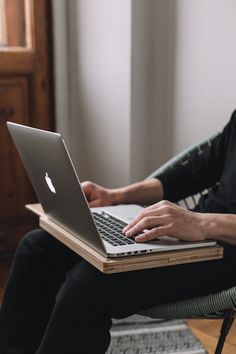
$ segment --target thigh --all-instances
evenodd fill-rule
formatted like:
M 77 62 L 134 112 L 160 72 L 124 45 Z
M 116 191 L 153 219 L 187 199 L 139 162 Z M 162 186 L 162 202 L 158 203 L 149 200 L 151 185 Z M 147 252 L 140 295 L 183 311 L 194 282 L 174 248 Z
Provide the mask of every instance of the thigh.
M 73 268 L 75 264 L 81 261 L 81 258 L 64 246 L 50 235 L 43 230 L 39 229 L 28 233 L 22 240 L 16 252 L 0 311 L 0 330 L 1 334 L 0 345 L 0 352 L 13 352 L 35 353 L 40 343 L 52 311 L 57 293 L 65 279 L 65 276 L 69 269 Z
M 56 301 L 38 353 L 44 353 L 46 348 L 50 352 L 64 353 L 67 347 L 68 352 L 73 352 L 73 348 L 79 347 L 82 353 L 104 353 L 109 344 L 109 331 L 112 318 L 123 318 L 165 302 L 174 301 L 202 295 L 228 288 L 234 284 L 232 276 L 235 272 L 232 266 L 224 261 L 215 261 L 190 264 L 114 274 L 104 274 L 85 261 L 76 264 L 66 275 L 66 278 L 57 295 Z M 71 351 L 68 346 L 69 342 Z
M 20 243 L 15 256 L 15 262 L 26 263 L 30 267 L 38 267 L 38 271 L 45 272 L 45 276 L 51 272 L 57 274 L 62 273 L 64 274 L 70 269 L 78 262 L 81 260 L 81 257 L 60 242 L 48 233 L 42 229 L 37 229 L 30 232 L 24 236 Z
M 117 296 L 118 303 L 110 303 L 111 312 L 114 317 L 124 316 L 144 310 L 158 305 L 163 303 L 181 300 L 216 292 L 234 286 L 235 282 L 233 281 L 232 276 L 235 272 L 232 271 L 232 267 L 221 263 L 220 261 L 213 261 L 166 267 L 148 270 L 125 275 L 123 279 L 121 274 L 111 288 L 111 294 L 110 298 Z
M 225 260 L 216 260 L 214 261 L 202 262 L 144 270 L 113 274 L 104 274 L 93 267 L 86 262 L 82 262 L 74 267 L 67 275 L 66 285 L 70 284 L 72 290 L 70 294 L 75 293 L 75 302 L 78 297 L 77 291 L 81 293 L 87 302 L 100 304 L 109 316 L 117 318 L 126 316 L 157 305 L 161 303 L 175 301 L 217 292 L 231 287 L 235 285 L 235 281 L 234 276 L 236 267 Z

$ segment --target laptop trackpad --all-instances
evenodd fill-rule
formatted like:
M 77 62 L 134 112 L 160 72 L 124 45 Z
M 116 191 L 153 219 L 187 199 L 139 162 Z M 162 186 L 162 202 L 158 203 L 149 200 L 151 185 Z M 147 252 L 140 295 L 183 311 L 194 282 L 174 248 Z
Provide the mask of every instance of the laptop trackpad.
M 96 208 L 92 208 L 92 211 L 101 212 L 101 211 L 106 212 L 122 220 L 127 223 L 131 222 L 131 220 L 139 214 L 144 208 L 138 205 L 132 204 L 125 204 L 123 205 L 119 205 L 103 207 Z

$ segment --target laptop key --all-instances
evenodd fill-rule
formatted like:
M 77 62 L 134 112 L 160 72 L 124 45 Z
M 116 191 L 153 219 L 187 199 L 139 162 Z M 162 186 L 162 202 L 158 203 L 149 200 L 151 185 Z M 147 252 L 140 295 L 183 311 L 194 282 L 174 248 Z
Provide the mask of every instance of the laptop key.
M 93 214 L 98 230 L 101 235 L 101 237 L 114 246 L 132 244 L 136 242 L 132 239 L 125 237 L 123 233 L 122 232 L 123 228 L 127 225 L 126 223 L 104 212 L 102 214 L 95 212 L 93 212 Z

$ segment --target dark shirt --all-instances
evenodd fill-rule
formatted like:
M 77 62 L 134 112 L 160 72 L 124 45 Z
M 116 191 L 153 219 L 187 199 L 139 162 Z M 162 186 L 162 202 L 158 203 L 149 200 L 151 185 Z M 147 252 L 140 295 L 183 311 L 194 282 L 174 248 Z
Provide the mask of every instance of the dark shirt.
M 197 193 L 207 188 L 212 187 L 208 193 L 201 197 L 195 210 L 202 212 L 236 214 L 236 111 L 234 111 L 229 122 L 218 136 L 213 140 L 211 146 L 207 147 L 201 154 L 197 153 L 191 157 L 187 163 L 183 165 L 180 164 L 158 176 L 162 183 L 164 188 L 164 195 L 165 199 L 175 202 L 186 197 Z M 228 244 L 223 243 L 227 254 L 236 264 L 236 247 Z

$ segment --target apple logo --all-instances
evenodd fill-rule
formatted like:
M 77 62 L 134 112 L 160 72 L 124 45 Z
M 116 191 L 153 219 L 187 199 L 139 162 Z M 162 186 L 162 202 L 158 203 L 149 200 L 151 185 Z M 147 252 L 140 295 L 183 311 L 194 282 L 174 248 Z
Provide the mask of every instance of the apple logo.
M 46 171 L 45 179 L 48 186 L 51 192 L 55 194 L 56 192 L 56 190 L 54 186 L 50 177 L 49 177 L 47 172 Z

